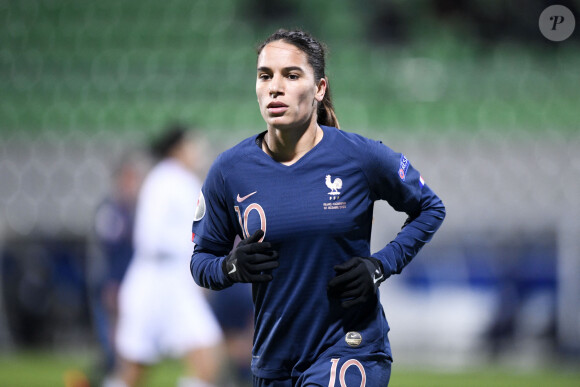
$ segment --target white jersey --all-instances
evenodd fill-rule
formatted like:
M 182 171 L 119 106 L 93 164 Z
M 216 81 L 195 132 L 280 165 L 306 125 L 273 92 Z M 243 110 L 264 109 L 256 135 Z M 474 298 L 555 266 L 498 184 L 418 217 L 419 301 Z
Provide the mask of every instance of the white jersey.
M 197 177 L 178 162 L 172 159 L 165 159 L 155 166 L 145 180 L 139 198 L 137 208 L 134 238 L 136 259 L 171 260 L 179 260 L 183 262 L 189 262 L 193 246 L 191 240 L 191 226 L 201 185 L 200 181 Z
M 166 159 L 157 164 L 148 175 L 143 184 L 138 201 L 134 237 L 135 253 L 122 285 L 120 295 L 120 313 L 117 343 L 119 353 L 128 360 L 144 363 L 154 363 L 162 356 L 181 356 L 186 352 L 195 348 L 216 345 L 221 339 L 221 330 L 203 294 L 203 290 L 194 283 L 189 272 L 189 262 L 194 246 L 191 240 L 191 227 L 201 183 L 191 172 L 174 159 Z

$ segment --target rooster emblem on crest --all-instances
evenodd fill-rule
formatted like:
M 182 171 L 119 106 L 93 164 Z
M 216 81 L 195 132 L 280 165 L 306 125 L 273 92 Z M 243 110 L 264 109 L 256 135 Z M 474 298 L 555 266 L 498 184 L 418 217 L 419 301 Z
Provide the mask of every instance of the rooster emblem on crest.
M 341 195 L 340 194 L 339 190 L 342 189 L 343 181 L 339 178 L 335 178 L 333 182 L 331 179 L 331 175 L 326 175 L 325 185 L 331 190 L 331 191 L 327 194 L 335 196 Z

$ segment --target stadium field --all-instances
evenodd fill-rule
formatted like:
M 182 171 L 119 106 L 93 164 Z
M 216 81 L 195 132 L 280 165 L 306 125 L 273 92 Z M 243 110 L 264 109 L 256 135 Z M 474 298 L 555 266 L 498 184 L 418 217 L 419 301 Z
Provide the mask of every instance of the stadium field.
M 488 368 L 463 372 L 439 372 L 394 366 L 390 387 L 419 387 L 423 386 L 442 387 L 487 387 L 491 386 L 504 387 L 542 387 L 546 386 L 555 387 L 580 387 L 580 370 L 570 371 L 549 370 L 527 371 L 512 371 L 501 368 Z M 9 387 L 46 387 L 50 386 L 79 387 L 96 387 L 89 382 L 90 368 L 92 357 L 88 355 L 68 354 L 51 354 L 44 352 L 21 352 L 8 355 L 0 355 L 0 386 Z M 145 387 L 157 387 L 174 386 L 180 371 L 179 363 L 172 361 L 165 361 L 151 371 Z

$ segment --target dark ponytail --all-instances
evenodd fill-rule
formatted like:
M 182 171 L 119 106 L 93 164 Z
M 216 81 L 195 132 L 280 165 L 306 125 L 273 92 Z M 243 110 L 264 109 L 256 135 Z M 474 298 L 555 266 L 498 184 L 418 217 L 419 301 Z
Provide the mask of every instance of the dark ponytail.
M 326 90 L 322 101 L 319 104 L 317 110 L 317 120 L 318 124 L 328 126 L 339 128 L 338 120 L 335 113 L 334 108 L 332 101 L 331 96 L 329 85 L 327 80 Z
M 315 81 L 318 82 L 323 78 L 327 80 L 327 85 L 325 94 L 323 100 L 318 104 L 317 113 L 317 124 L 339 128 L 339 124 L 334 109 L 331 97 L 330 89 L 325 72 L 325 49 L 324 44 L 318 41 L 306 32 L 299 30 L 295 30 L 289 31 L 284 29 L 280 29 L 267 38 L 257 49 L 258 56 L 264 47 L 269 43 L 280 40 L 293 45 L 298 48 L 307 55 L 308 63 L 313 67 Z

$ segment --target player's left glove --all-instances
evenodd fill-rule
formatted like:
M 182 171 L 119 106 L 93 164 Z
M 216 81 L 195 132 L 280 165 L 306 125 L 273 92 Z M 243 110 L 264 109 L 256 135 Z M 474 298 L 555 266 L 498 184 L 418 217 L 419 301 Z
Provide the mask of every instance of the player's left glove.
M 328 292 L 330 296 L 342 299 L 342 307 L 347 308 L 364 303 L 374 295 L 381 282 L 385 281 L 385 278 L 380 261 L 372 257 L 354 257 L 339 265 L 334 266 L 334 269 L 337 274 L 328 284 Z

